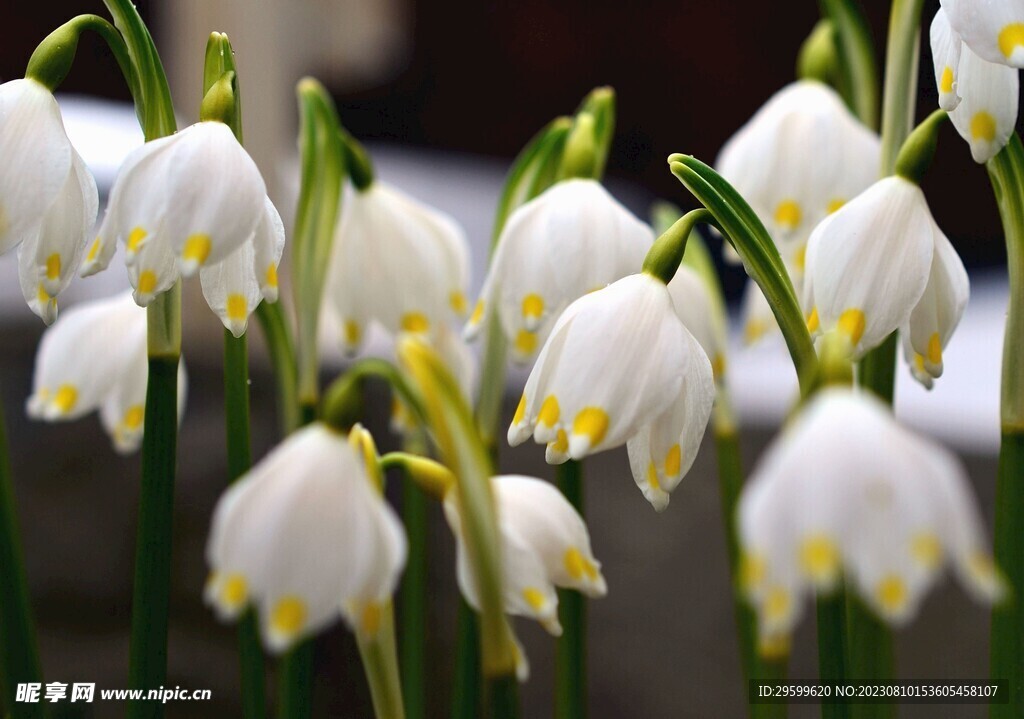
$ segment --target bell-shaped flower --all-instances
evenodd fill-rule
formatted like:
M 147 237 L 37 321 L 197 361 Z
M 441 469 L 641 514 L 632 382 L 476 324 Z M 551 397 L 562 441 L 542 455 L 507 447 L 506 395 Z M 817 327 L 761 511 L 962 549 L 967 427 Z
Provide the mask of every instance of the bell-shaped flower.
M 366 190 L 347 192 L 333 245 L 325 296 L 342 326 L 341 333 L 346 351 L 353 353 L 358 349 L 370 322 L 375 321 L 393 334 L 403 331 L 429 336 L 438 325 L 451 323 L 465 314 L 467 307 L 468 245 L 463 231 L 453 218 L 420 202 L 384 183 L 375 180 Z
M 173 286 L 180 276 L 192 276 L 200 267 L 212 267 L 228 258 L 253 239 L 261 223 L 266 222 L 266 187 L 257 167 L 225 123 L 204 120 L 170 136 L 149 142 L 128 155 L 113 186 L 106 216 L 82 266 L 83 277 L 105 269 L 113 255 L 118 241 L 122 242 L 136 302 L 145 307 L 158 295 Z M 269 270 L 260 267 L 261 277 Z
M 742 493 L 738 509 L 740 543 L 743 554 L 740 584 L 758 612 L 760 636 L 765 647 L 784 645 L 802 611 L 800 596 L 807 591 L 830 592 L 842 580 L 885 620 L 900 626 L 913 618 L 924 595 L 937 580 L 948 563 L 974 597 L 987 602 L 1001 597 L 1005 587 L 988 551 L 981 521 L 963 467 L 950 451 L 898 425 L 888 407 L 870 395 L 845 389 L 827 389 L 818 394 L 771 446 Z
M 941 8 L 934 16 L 930 29 L 930 42 L 932 51 L 936 85 L 939 95 L 939 108 L 951 113 L 959 104 L 961 99 L 957 89 L 959 82 L 959 69 L 962 52 L 962 39 L 950 25 L 948 16 Z
M 519 207 L 510 215 L 501 235 L 480 298 L 475 307 L 466 330 L 468 338 L 473 339 L 488 320 L 499 321 L 517 360 L 528 361 L 544 341 L 556 319 L 571 302 L 584 295 L 640 270 L 644 258 L 654 239 L 653 230 L 634 216 L 605 190 L 598 181 L 587 179 L 569 179 L 556 184 L 537 197 Z
M 787 243 L 796 245 L 791 251 L 797 251 L 820 220 L 869 186 L 880 174 L 880 139 L 854 117 L 838 94 L 822 82 L 803 80 L 791 84 L 776 93 L 724 146 L 716 162 L 716 168 L 750 204 L 785 255 Z
M 209 306 L 219 317 L 225 327 L 236 337 L 240 337 L 246 330 L 249 317 L 261 301 L 276 302 L 278 297 L 278 267 L 283 253 L 285 241 L 285 230 L 279 214 L 269 198 L 265 198 L 263 214 L 252 238 L 220 263 L 200 269 L 200 276 L 203 292 Z
M 1024 5 L 1018 0 L 941 0 L 942 9 L 949 15 L 949 23 L 976 54 L 988 62 L 1001 64 L 1017 68 L 1024 68 Z
M 78 304 L 63 313 L 58 321 L 44 333 L 36 356 L 32 394 L 25 405 L 30 418 L 51 422 L 73 420 L 99 409 L 101 422 L 119 453 L 128 453 L 137 450 L 143 438 L 146 393 L 148 376 L 146 312 L 135 305 L 128 292 L 110 298 Z M 180 363 L 178 382 L 179 419 L 184 409 L 186 386 L 184 363 Z
M 676 314 L 700 345 L 709 359 L 716 379 L 722 376 L 725 370 L 728 339 L 726 325 L 716 316 L 709 290 L 705 282 L 698 273 L 686 265 L 681 263 L 672 280 L 667 284 Z
M 494 476 L 491 481 L 498 511 L 505 611 L 510 614 L 530 617 L 538 621 L 554 636 L 562 633 L 557 614 L 557 587 L 575 589 L 591 597 L 603 597 L 607 591 L 606 583 L 591 549 L 589 533 L 582 518 L 556 487 L 540 479 L 516 475 Z M 479 607 L 477 589 L 461 528 L 457 493 L 449 490 L 444 501 L 445 514 L 457 541 L 457 573 L 460 589 L 470 606 Z
M 316 422 L 290 436 L 223 494 L 215 510 L 206 553 L 211 572 L 205 591 L 207 601 L 223 620 L 235 619 L 251 604 L 258 608 L 264 643 L 268 650 L 280 654 L 300 640 L 325 628 L 340 616 L 363 637 L 372 638 L 380 628 L 384 604 L 390 599 L 405 563 L 407 544 L 400 522 L 371 481 L 363 461 L 342 433 Z
M 514 447 L 532 436 L 536 442 L 547 445 L 546 457 L 549 463 L 561 463 L 628 443 L 631 466 L 635 481 L 657 510 L 666 507 L 670 493 L 692 465 L 709 419 L 715 393 L 713 372 L 707 355 L 676 314 L 670 292 L 662 281 L 645 273 L 625 277 L 604 289 L 581 297 L 569 306 L 555 324 L 533 368 L 508 433 L 508 441 Z
M 97 214 L 98 198 L 95 181 L 66 135 L 58 105 L 51 92 L 36 80 L 22 79 L 0 84 L 0 155 L 3 159 L 0 180 L 0 254 L 18 246 L 20 284 L 29 307 L 49 325 L 57 316 L 57 295 L 67 287 L 78 268 Z
M 803 301 L 810 331 L 814 334 L 836 330 L 848 339 L 852 359 L 857 359 L 882 343 L 894 330 L 909 327 L 915 349 L 926 357 L 932 356 L 934 369 L 941 372 L 941 352 L 964 310 L 967 290 L 966 274 L 955 251 L 935 222 L 920 187 L 905 178 L 894 176 L 879 181 L 824 221 L 814 231 L 808 245 Z

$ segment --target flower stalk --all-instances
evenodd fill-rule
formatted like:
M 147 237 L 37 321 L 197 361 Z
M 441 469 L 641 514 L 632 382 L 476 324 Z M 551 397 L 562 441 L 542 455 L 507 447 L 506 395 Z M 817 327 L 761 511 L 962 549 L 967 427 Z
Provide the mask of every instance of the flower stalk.
M 988 163 L 988 170 L 1002 220 L 1007 245 L 1010 297 L 1004 339 L 1001 394 L 1001 445 L 997 475 L 994 547 L 995 560 L 1010 584 L 1009 599 L 993 610 L 991 629 L 991 677 L 1007 682 L 1009 702 L 991 707 L 991 717 L 1018 717 L 1024 714 L 1024 542 L 1020 530 L 1024 517 L 1024 377 L 1024 362 L 1019 353 L 1024 344 L 1024 146 L 1015 133 L 1006 147 Z
M 413 469 L 406 465 L 402 466 L 402 519 L 409 541 L 408 555 L 400 589 L 399 601 L 400 617 L 399 647 L 400 665 L 402 669 L 402 694 L 405 700 L 405 714 L 408 719 L 425 719 L 427 712 L 426 672 L 427 662 L 426 650 L 428 579 L 428 497 L 424 488 L 419 485 Z M 412 455 L 426 454 L 427 447 L 421 431 L 417 431 L 405 443 L 405 449 Z M 409 457 L 409 463 L 416 462 L 415 458 Z
M 559 620 L 563 628 L 563 634 L 556 644 L 556 668 L 555 719 L 582 719 L 588 715 L 587 689 L 588 685 L 587 664 L 587 633 L 586 629 L 587 601 L 580 591 L 568 589 L 559 589 Z M 584 517 L 583 466 L 581 462 L 570 460 L 557 467 L 556 482 L 559 489 L 573 507 Z

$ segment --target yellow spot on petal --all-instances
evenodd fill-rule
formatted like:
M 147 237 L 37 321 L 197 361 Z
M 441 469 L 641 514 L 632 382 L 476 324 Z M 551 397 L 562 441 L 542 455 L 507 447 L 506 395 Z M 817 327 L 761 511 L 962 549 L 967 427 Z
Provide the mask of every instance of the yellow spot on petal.
M 450 293 L 449 300 L 451 308 L 459 315 L 464 315 L 467 310 L 468 302 L 464 293 L 458 290 L 456 290 Z
M 1003 580 L 991 556 L 984 552 L 979 551 L 971 554 L 966 563 L 966 566 L 971 577 L 974 581 L 985 586 L 1001 586 Z
M 236 320 L 244 320 L 248 315 L 248 304 L 246 298 L 239 294 L 232 294 L 228 296 L 226 304 L 226 311 L 229 319 Z
M 516 410 L 512 421 L 513 425 L 519 424 L 525 418 L 526 404 L 527 403 L 525 392 L 521 397 Z
M 218 599 L 220 603 L 227 607 L 234 608 L 240 607 L 247 602 L 248 596 L 248 587 L 245 577 L 239 574 L 232 574 L 224 580 L 221 586 Z
M 828 202 L 827 209 L 827 214 L 831 214 L 842 208 L 846 204 L 846 200 L 842 198 L 834 198 Z
M 77 402 L 78 396 L 77 388 L 71 384 L 66 384 L 59 387 L 54 396 L 52 402 L 62 414 L 66 414 L 72 411 Z
M 767 566 L 763 557 L 759 555 L 751 553 L 745 553 L 741 560 L 738 579 L 741 588 L 746 592 L 754 591 L 762 585 L 767 575 Z
M 537 294 L 532 293 L 525 296 L 522 302 L 522 313 L 525 318 L 539 319 L 543 313 L 545 305 L 543 298 Z
M 549 395 L 544 401 L 538 414 L 538 423 L 552 427 L 557 423 L 560 416 L 560 408 L 557 400 L 554 395 Z
M 940 80 L 940 91 L 945 94 L 950 94 L 953 90 L 954 74 L 953 69 L 948 65 L 943 68 Z
M 888 575 L 877 584 L 875 590 L 875 595 L 878 602 L 884 610 L 893 613 L 901 611 L 905 606 L 908 599 L 908 589 L 903 579 L 896 575 Z
M 972 138 L 976 140 L 982 140 L 990 142 L 995 139 L 997 127 L 994 117 L 989 113 L 985 111 L 979 111 L 971 118 L 969 127 Z
M 567 571 L 571 578 L 575 580 L 581 579 L 585 576 L 590 580 L 596 580 L 598 576 L 597 570 L 594 564 L 577 548 L 573 547 L 565 551 L 564 562 Z
M 779 203 L 776 208 L 774 217 L 777 224 L 784 229 L 790 230 L 794 229 L 800 224 L 802 217 L 802 211 L 800 205 L 793 200 L 789 199 Z
M 1006 58 L 1011 58 L 1017 47 L 1024 46 L 1024 23 L 1012 23 L 1005 26 L 1000 32 L 998 37 L 998 41 L 1000 49 Z
M 747 344 L 752 344 L 763 336 L 767 330 L 767 326 L 764 322 L 754 319 L 750 319 L 746 324 L 744 328 L 744 339 Z
M 360 619 L 360 628 L 364 635 L 375 636 L 379 631 L 383 614 L 381 605 L 372 601 L 363 608 Z
M 934 365 L 942 364 L 942 347 L 940 337 L 938 333 L 933 333 L 929 338 L 927 350 L 927 358 L 930 363 Z
M 270 264 L 267 268 L 265 278 L 265 284 L 270 287 L 278 287 L 278 269 L 276 264 Z
M 126 244 L 126 248 L 128 252 L 133 253 L 138 251 L 143 241 L 147 236 L 148 233 L 141 227 L 135 227 L 130 232 Z
M 137 429 L 142 426 L 144 419 L 144 407 L 141 405 L 133 405 L 126 410 L 122 419 L 122 424 L 126 429 L 133 430 Z
M 408 312 L 401 319 L 401 329 L 407 332 L 420 334 L 428 331 L 430 327 L 430 322 L 424 314 L 419 312 Z
M 668 450 L 665 460 L 665 475 L 671 477 L 675 477 L 681 470 L 681 448 L 679 444 L 675 444 Z
M 914 365 L 919 372 L 927 374 L 925 367 L 925 363 L 923 355 L 915 352 L 914 359 Z
M 139 276 L 137 290 L 142 294 L 149 294 L 153 292 L 156 286 L 156 274 L 151 270 L 144 270 Z
M 484 304 L 483 300 L 478 300 L 474 307 L 473 311 L 469 320 L 471 324 L 478 324 L 482 320 L 484 311 Z
M 817 307 L 813 307 L 811 312 L 807 319 L 807 325 L 808 331 L 812 333 L 817 331 L 820 326 L 820 320 Z
M 928 532 L 924 532 L 917 535 L 912 539 L 910 548 L 911 554 L 914 560 L 923 567 L 930 570 L 936 569 L 942 561 L 943 555 L 943 549 L 938 537 L 934 533 Z
M 800 560 L 801 568 L 809 578 L 818 583 L 830 583 L 835 579 L 839 569 L 840 555 L 835 543 L 828 537 L 824 535 L 815 535 L 807 537 L 800 545 Z
M 183 248 L 182 257 L 188 261 L 193 261 L 198 265 L 202 265 L 207 259 L 210 253 L 212 246 L 212 242 L 210 236 L 206 234 L 193 234 L 187 238 Z
M 573 425 L 573 434 L 585 435 L 590 438 L 591 447 L 598 445 L 603 439 L 607 431 L 609 423 L 608 414 L 602 409 L 598 407 L 586 407 L 576 415 Z
M 806 245 L 802 245 L 794 254 L 794 263 L 797 269 L 801 271 L 804 271 L 806 264 L 806 255 L 807 249 Z
M 657 469 L 654 463 L 652 462 L 648 465 L 647 476 L 647 481 L 650 487 L 655 490 L 660 490 L 660 483 L 658 479 Z
M 41 282 L 37 288 L 37 300 L 42 303 L 48 302 L 51 298 L 49 294 L 46 291 Z
M 359 324 L 353 320 L 346 320 L 344 324 L 344 332 L 346 344 L 355 345 L 360 341 L 361 333 L 361 328 Z
M 724 376 L 726 368 L 726 360 L 723 354 L 720 353 L 715 355 L 711 362 L 714 378 L 719 379 Z
M 59 253 L 53 253 L 46 259 L 46 275 L 49 280 L 55 280 L 59 278 L 61 269 L 61 257 Z
M 308 612 L 305 602 L 300 598 L 293 596 L 287 596 L 278 601 L 272 610 L 270 620 L 271 629 L 286 638 L 293 637 L 302 631 L 306 623 Z
M 98 255 L 101 245 L 101 239 L 98 237 L 96 237 L 89 250 L 86 257 L 86 261 L 91 262 L 95 260 Z
M 559 429 L 557 432 L 556 440 L 550 445 L 553 452 L 564 455 L 568 450 L 568 437 L 564 429 Z
M 536 350 L 537 340 L 537 335 L 522 328 L 517 334 L 514 343 L 515 349 L 522 355 L 530 355 Z
M 862 337 L 865 329 L 865 316 L 862 310 L 855 308 L 851 308 L 844 311 L 840 316 L 838 323 L 839 329 L 849 337 L 852 345 L 856 346 Z
M 762 609 L 766 620 L 770 622 L 777 622 L 783 619 L 789 614 L 791 605 L 791 599 L 788 591 L 781 587 L 773 587 L 766 595 Z
M 775 636 L 764 637 L 759 640 L 758 647 L 758 651 L 761 657 L 771 660 L 778 660 L 783 659 L 788 656 L 791 647 L 789 635 L 773 635 Z
M 539 589 L 531 587 L 527 587 L 522 592 L 523 597 L 531 608 L 535 611 L 539 611 L 545 606 L 545 596 Z

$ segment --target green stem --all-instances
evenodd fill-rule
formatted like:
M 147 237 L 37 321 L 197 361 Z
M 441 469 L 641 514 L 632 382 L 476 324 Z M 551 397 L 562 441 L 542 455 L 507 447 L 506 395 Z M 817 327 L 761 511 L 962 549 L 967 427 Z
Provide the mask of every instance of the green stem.
M 892 680 L 895 675 L 892 634 L 888 626 L 852 591 L 846 593 L 847 663 L 847 674 L 853 682 L 873 684 Z M 897 715 L 893 704 L 868 704 L 858 703 L 850 706 L 850 715 L 859 719 L 883 719 Z
M 402 489 L 402 517 L 408 539 L 408 555 L 400 589 L 399 602 L 400 612 L 399 639 L 400 665 L 402 669 L 402 692 L 405 699 L 405 714 L 408 719 L 425 719 L 427 714 L 426 701 L 426 676 L 427 656 L 426 652 L 428 561 L 428 499 L 426 494 L 408 473 L 403 472 Z M 425 442 L 418 439 L 406 441 L 406 451 L 418 454 L 425 454 Z
M 875 128 L 878 121 L 878 102 L 879 98 L 878 77 L 870 28 L 856 0 L 820 0 L 822 14 L 832 20 L 840 57 L 840 89 L 849 107 L 867 127 Z
M 452 688 L 452 706 L 451 719 L 478 719 L 480 710 L 482 677 L 480 667 L 479 619 L 476 613 L 464 599 L 460 596 L 457 627 L 457 643 L 455 653 L 456 660 Z
M 559 596 L 559 618 L 564 634 L 557 640 L 556 655 L 556 680 L 555 719 L 582 719 L 588 715 L 587 663 L 586 640 L 587 636 L 586 623 L 587 607 L 585 598 L 577 590 L 561 589 L 557 592 Z M 571 505 L 584 517 L 583 467 L 580 462 L 570 460 L 557 467 L 557 485 Z
M 358 644 L 366 677 L 369 685 L 376 719 L 404 719 L 406 715 L 404 711 L 401 681 L 399 677 L 395 635 L 393 608 L 390 601 L 382 611 L 381 627 L 373 640 L 359 639 Z
M 274 374 L 277 391 L 278 416 L 282 436 L 289 434 L 300 426 L 300 418 L 297 385 L 297 367 L 290 329 L 280 303 L 261 302 L 256 311 L 256 315 L 261 327 L 268 350 Z
M 1004 339 L 1001 391 L 1001 445 L 997 478 L 994 547 L 995 560 L 1010 586 L 1010 597 L 993 610 L 991 632 L 991 677 L 1008 683 L 1009 703 L 991 706 L 991 716 L 999 719 L 1024 717 L 1024 536 L 1020 533 L 1024 522 L 1024 361 L 1019 354 L 1024 342 L 1024 145 L 1015 133 L 1005 149 L 987 164 L 1006 236 L 1010 297 Z
M 505 675 L 489 682 L 487 686 L 491 719 L 518 719 L 520 710 L 519 705 L 518 683 L 515 675 Z
M 833 594 L 818 597 L 816 602 L 819 661 L 819 682 L 826 685 L 845 685 L 849 680 L 846 664 L 847 649 L 845 640 L 846 628 L 844 592 L 836 590 Z M 846 719 L 850 716 L 849 705 L 844 700 L 822 701 L 821 716 L 825 719 Z
M 42 677 L 20 537 L 4 420 L 0 409 L 0 577 L 4 577 L 0 584 L 0 684 L 9 716 L 15 719 L 42 717 L 44 713 L 41 704 L 14 702 L 18 683 L 42 683 Z
M 307 719 L 312 716 L 313 667 L 314 640 L 310 638 L 303 641 L 290 650 L 279 663 L 279 682 L 278 715 L 280 719 Z

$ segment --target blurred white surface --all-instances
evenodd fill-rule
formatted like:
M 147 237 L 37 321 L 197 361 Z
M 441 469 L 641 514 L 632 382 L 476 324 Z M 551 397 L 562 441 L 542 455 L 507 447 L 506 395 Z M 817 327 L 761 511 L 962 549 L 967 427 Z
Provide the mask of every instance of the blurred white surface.
M 972 295 L 964 318 L 944 356 L 946 370 L 930 393 L 913 380 L 900 357 L 897 390 L 897 414 L 905 423 L 935 436 L 961 451 L 992 455 L 999 443 L 998 406 L 1003 326 L 1008 292 L 1005 276 L 1001 271 L 972 275 Z M 455 217 L 463 225 L 472 244 L 472 294 L 479 290 L 485 271 L 493 214 L 507 165 L 501 161 L 449 153 L 382 146 L 370 146 L 381 178 Z M 742 423 L 778 427 L 796 395 L 796 378 L 780 337 L 768 338 L 753 348 L 742 347 L 736 334 L 729 366 L 729 382 Z M 124 157 L 143 141 L 131 106 L 66 95 L 60 99 L 68 135 L 96 177 L 102 196 L 106 194 Z M 0 257 L 0 321 L 38 321 L 25 307 L 17 282 L 15 253 Z M 85 298 L 110 295 L 129 286 L 123 264 L 115 259 L 108 270 L 88 280 L 77 280 L 61 299 L 64 306 Z M 636 188 L 611 181 L 610 190 L 642 217 L 650 198 Z M 390 355 L 389 340 L 382 331 L 372 333 L 365 354 Z M 288 195 L 279 202 L 288 227 L 296 184 L 294 162 L 289 167 Z M 519 392 L 529 368 L 513 368 L 509 375 L 510 392 Z

